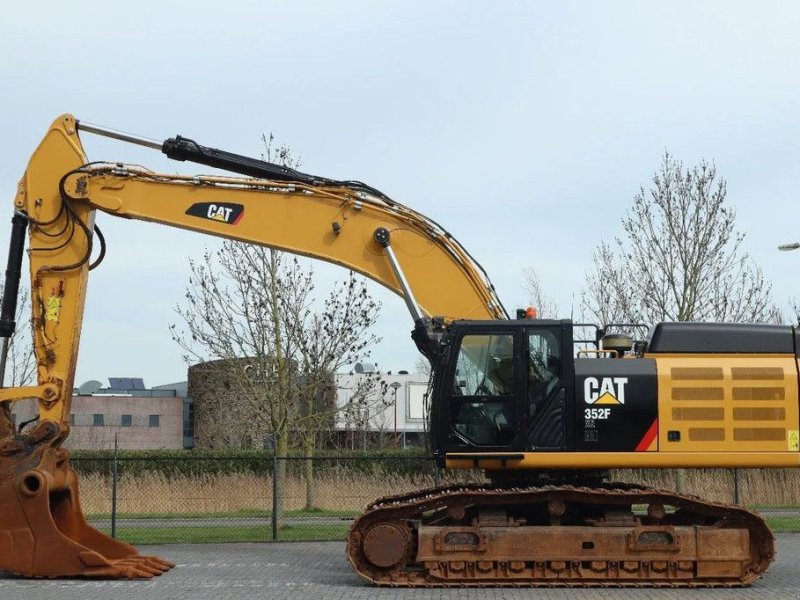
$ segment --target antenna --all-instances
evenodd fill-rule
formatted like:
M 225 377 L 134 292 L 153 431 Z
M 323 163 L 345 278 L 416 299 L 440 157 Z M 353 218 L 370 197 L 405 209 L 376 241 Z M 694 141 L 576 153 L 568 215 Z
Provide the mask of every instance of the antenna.
M 574 300 L 575 302 L 574 294 L 574 290 L 571 295 L 571 303 L 570 320 L 574 321 Z

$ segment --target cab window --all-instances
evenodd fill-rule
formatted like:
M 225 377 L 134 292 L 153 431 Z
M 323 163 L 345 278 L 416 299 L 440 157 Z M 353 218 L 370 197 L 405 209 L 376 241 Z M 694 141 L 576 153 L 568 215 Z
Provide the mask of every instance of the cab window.
M 561 354 L 557 337 L 551 330 L 535 330 L 529 332 L 528 341 L 528 384 L 529 416 L 533 416 L 537 411 L 557 390 L 560 383 L 561 366 L 560 361 Z
M 457 389 L 456 393 L 468 396 L 491 395 L 508 395 L 513 393 L 513 335 L 503 335 L 487 334 L 485 335 L 468 335 L 463 338 L 458 357 L 454 384 Z
M 509 445 L 518 431 L 515 405 L 514 372 L 514 336 L 510 334 L 469 334 L 462 338 L 457 360 L 450 405 L 450 418 L 451 432 L 457 444 L 466 445 L 499 447 Z
M 528 448 L 537 450 L 546 449 L 555 450 L 564 448 L 566 416 L 565 397 L 565 389 L 562 384 L 563 368 L 561 361 L 562 354 L 557 330 L 542 327 L 529 330 L 528 338 L 527 409 L 528 431 Z

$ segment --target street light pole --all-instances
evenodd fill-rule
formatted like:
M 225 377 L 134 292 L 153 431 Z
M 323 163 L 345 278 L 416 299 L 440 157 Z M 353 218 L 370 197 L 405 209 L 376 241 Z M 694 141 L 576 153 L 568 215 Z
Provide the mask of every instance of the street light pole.
M 793 242 L 795 243 L 790 243 L 782 244 L 778 246 L 778 250 L 783 251 L 790 251 L 795 250 L 800 248 L 800 242 Z

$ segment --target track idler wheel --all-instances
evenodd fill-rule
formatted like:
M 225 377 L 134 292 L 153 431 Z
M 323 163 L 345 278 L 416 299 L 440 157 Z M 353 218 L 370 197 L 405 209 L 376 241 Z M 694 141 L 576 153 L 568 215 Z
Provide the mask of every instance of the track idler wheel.
M 174 567 L 173 563 L 159 558 L 140 555 L 133 546 L 114 539 L 87 524 L 80 507 L 77 474 L 67 465 L 67 450 L 48 447 L 26 448 L 24 436 L 15 436 L 16 452 L 0 457 L 0 570 L 28 577 L 85 577 L 138 579 L 156 576 Z
M 383 569 L 392 569 L 402 566 L 409 558 L 413 542 L 410 530 L 405 524 L 392 522 L 390 523 L 382 523 L 374 525 L 365 532 L 362 544 L 362 549 L 365 557 L 373 566 Z

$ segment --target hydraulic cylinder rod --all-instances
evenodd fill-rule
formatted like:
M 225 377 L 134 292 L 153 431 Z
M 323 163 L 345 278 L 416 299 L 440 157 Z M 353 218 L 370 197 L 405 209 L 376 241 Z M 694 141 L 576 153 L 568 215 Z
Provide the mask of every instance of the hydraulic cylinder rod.
M 28 222 L 28 218 L 24 213 L 16 211 L 13 216 L 7 267 L 5 274 L 5 283 L 3 291 L 2 306 L 0 310 L 0 337 L 7 338 L 12 336 L 16 327 L 15 321 L 21 273 L 22 258 L 24 253 L 25 237 Z
M 112 129 L 107 128 L 81 121 L 76 121 L 77 128 L 79 130 L 114 139 L 147 147 L 153 149 L 158 150 L 162 150 L 162 143 L 157 141 Z
M 161 151 L 170 158 L 179 161 L 188 161 L 253 177 L 318 185 L 329 181 L 323 178 L 303 173 L 281 165 L 201 145 L 191 139 L 180 136 L 168 139 L 161 143 L 154 140 L 88 123 L 79 120 L 77 126 L 79 130 Z
M 12 218 L 12 228 L 7 266 L 3 291 L 2 306 L 0 310 L 0 335 L 3 339 L 0 354 L 0 388 L 4 387 L 4 379 L 11 337 L 14 333 L 16 328 L 16 314 L 22 263 L 28 219 L 24 213 L 17 210 Z
M 383 247 L 395 275 L 403 291 L 403 297 L 415 323 L 423 321 L 424 315 L 415 297 L 408 281 L 390 244 L 390 232 L 385 227 L 380 227 L 375 230 L 374 235 L 374 240 Z

